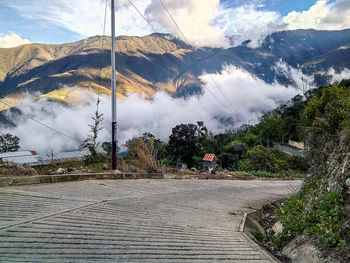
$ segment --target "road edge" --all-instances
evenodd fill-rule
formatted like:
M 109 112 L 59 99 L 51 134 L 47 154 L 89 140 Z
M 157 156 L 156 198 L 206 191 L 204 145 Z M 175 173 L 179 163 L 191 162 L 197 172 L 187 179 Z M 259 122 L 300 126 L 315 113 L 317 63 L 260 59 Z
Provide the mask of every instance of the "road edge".
M 117 180 L 128 179 L 163 179 L 165 175 L 159 174 L 149 174 L 127 173 L 99 173 L 93 174 L 71 174 L 49 175 L 41 175 L 21 177 L 12 176 L 6 177 L 0 177 L 0 187 L 26 185 L 36 184 L 49 183 L 66 182 L 88 180 L 111 179 Z
M 252 210 L 254 211 L 244 213 L 244 214 L 239 227 L 239 232 L 241 232 L 244 237 L 251 243 L 253 243 L 259 247 L 262 253 L 274 262 L 281 263 L 283 263 L 272 254 L 257 242 L 255 242 L 255 240 L 251 238 L 249 234 L 247 234 L 246 226 L 247 222 L 247 220 L 250 220 L 250 215 L 251 215 L 257 212 L 259 210 Z

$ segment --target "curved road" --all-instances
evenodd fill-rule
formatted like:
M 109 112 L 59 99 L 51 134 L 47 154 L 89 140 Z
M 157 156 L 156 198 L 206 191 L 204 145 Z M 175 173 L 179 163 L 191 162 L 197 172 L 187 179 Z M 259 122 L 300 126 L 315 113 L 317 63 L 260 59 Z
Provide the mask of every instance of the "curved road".
M 301 181 L 238 181 L 204 180 L 97 180 L 0 188 L 0 262 L 182 262 L 276 262 L 238 229 L 244 213 L 260 206 L 265 202 L 282 198 L 299 189 Z

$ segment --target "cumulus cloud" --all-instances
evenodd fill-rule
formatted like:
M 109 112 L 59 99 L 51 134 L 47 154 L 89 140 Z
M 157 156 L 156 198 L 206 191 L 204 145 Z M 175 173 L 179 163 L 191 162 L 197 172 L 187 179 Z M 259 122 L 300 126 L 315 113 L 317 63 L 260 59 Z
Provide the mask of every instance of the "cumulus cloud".
M 24 44 L 28 44 L 31 43 L 30 40 L 21 38 L 19 35 L 12 33 L 12 34 L 1 36 L 0 34 L 0 48 L 11 48 L 19 46 Z
M 236 8 L 229 7 L 217 0 L 178 0 L 174 1 L 162 0 L 188 41 L 195 46 L 228 47 L 229 43 L 227 35 L 234 34 L 239 36 L 234 44 L 238 44 L 247 39 L 252 39 L 251 47 L 255 47 L 266 35 L 281 28 L 282 23 L 279 15 L 275 12 L 259 10 L 260 2 L 256 1 Z M 85 37 L 102 34 L 105 5 L 105 0 L 52 0 L 48 6 L 46 0 L 33 0 L 31 1 L 8 1 L 3 3 L 18 10 L 21 15 L 33 19 L 48 21 Z M 116 17 L 116 32 L 118 36 L 123 34 L 140 36 L 152 33 L 152 29 L 137 12 L 128 0 L 117 0 Z M 172 33 L 183 39 L 181 33 L 164 8 L 159 0 L 133 0 L 134 4 L 158 32 Z M 110 3 L 108 3 L 106 30 L 106 34 L 110 34 Z
M 287 29 L 291 30 L 298 29 L 307 29 L 330 30 L 338 30 L 343 29 L 350 28 L 350 21 L 348 18 L 350 15 L 350 1 L 346 0 L 336 0 L 335 2 L 331 2 L 328 0 L 318 0 L 315 4 L 305 11 L 298 12 L 294 11 L 288 14 L 283 20 L 287 25 Z
M 249 46 L 254 48 L 259 46 L 268 34 L 284 29 L 285 25 L 281 20 L 280 15 L 275 12 L 271 11 L 264 11 L 258 10 L 256 6 L 252 4 L 245 4 L 245 5 L 232 9 L 227 9 L 223 12 L 229 28 L 231 32 L 239 36 L 234 44 L 236 45 L 240 43 L 245 40 L 251 40 Z
M 345 67 L 342 71 L 336 72 L 332 67 L 326 74 L 327 76 L 331 76 L 330 83 L 339 82 L 343 80 L 344 79 L 350 79 L 350 70 L 346 68 Z
M 251 40 L 250 47 L 257 47 L 266 36 L 271 33 L 284 28 L 281 18 L 276 12 L 259 10 L 260 5 L 256 2 L 233 8 L 225 6 L 218 0 L 206 0 L 202 1 L 190 0 L 181 0 L 175 1 L 163 0 L 167 8 L 180 28 L 180 31 L 164 9 L 159 0 L 153 0 L 146 10 L 146 16 L 158 23 L 163 30 L 168 31 L 183 38 L 182 33 L 191 44 L 199 46 L 224 47 L 231 45 L 238 45 L 247 39 Z M 230 43 L 227 37 L 227 35 L 235 35 Z
M 228 24 L 226 23 L 215 23 L 215 19 L 220 15 L 220 0 L 204 0 L 200 1 L 194 0 L 179 0 L 175 1 L 163 0 L 164 3 L 169 12 L 178 25 L 176 25 L 164 8 L 159 0 L 153 0 L 147 8 L 145 12 L 146 16 L 159 24 L 160 28 L 164 29 L 183 38 L 182 33 L 188 41 L 192 44 L 200 46 L 221 46 L 225 45 L 225 34 Z
M 215 133 L 221 132 L 229 128 L 236 127 L 248 122 L 253 124 L 262 113 L 276 107 L 281 103 L 288 100 L 300 91 L 292 87 L 286 87 L 276 83 L 268 84 L 244 70 L 231 66 L 225 66 L 220 73 L 212 74 L 204 74 L 200 77 L 205 84 L 204 94 L 200 96 L 194 96 L 187 99 L 172 97 L 168 94 L 161 92 L 156 93 L 150 101 L 134 94 L 124 99 L 118 100 L 118 143 L 123 144 L 126 140 L 139 135 L 147 131 L 151 133 L 166 141 L 174 126 L 181 123 L 194 123 L 199 120 L 203 120 L 209 129 Z M 28 96 L 17 105 L 23 112 L 49 126 L 82 141 L 88 133 L 89 129 L 88 125 L 95 110 L 96 95 L 87 91 L 85 97 L 91 99 L 89 104 L 77 105 L 70 107 L 42 98 L 34 100 Z M 79 142 L 63 137 L 23 116 L 14 116 L 9 113 L 8 118 L 18 125 L 6 131 L 21 137 L 21 149 L 33 149 L 43 153 L 51 149 L 57 152 L 75 149 L 79 148 Z M 103 124 L 105 128 L 100 135 L 100 141 L 109 141 L 111 137 L 109 126 L 111 121 L 110 108 L 110 97 L 101 96 L 100 110 L 104 115 L 105 120 Z M 212 77 L 221 88 L 222 94 L 217 88 Z M 224 96 L 231 102 L 227 102 Z
M 242 1 L 236 1 L 234 5 L 218 0 L 162 0 L 185 36 L 191 44 L 198 46 L 227 47 L 231 44 L 237 45 L 246 40 L 251 40 L 250 47 L 257 47 L 268 34 L 285 29 L 321 29 L 330 30 L 350 28 L 350 0 L 337 0 L 333 2 L 329 0 L 319 0 L 307 10 L 298 12 L 294 11 L 283 17 L 278 12 L 268 11 L 266 7 L 267 1 L 260 0 Z M 84 37 L 102 34 L 105 6 L 105 0 L 51 0 L 49 6 L 46 0 L 21 1 L 17 0 L 11 1 L 5 0 L 4 4 L 18 10 L 21 15 L 38 20 L 44 20 L 61 26 Z M 127 0 L 117 0 L 116 19 L 116 31 L 118 36 L 123 34 L 140 36 L 152 33 L 152 29 L 144 20 Z M 158 32 L 171 33 L 183 38 L 176 25 L 169 16 L 159 0 L 133 0 L 134 4 Z M 106 34 L 110 34 L 110 2 L 108 0 Z M 226 37 L 230 35 L 235 35 L 231 42 Z

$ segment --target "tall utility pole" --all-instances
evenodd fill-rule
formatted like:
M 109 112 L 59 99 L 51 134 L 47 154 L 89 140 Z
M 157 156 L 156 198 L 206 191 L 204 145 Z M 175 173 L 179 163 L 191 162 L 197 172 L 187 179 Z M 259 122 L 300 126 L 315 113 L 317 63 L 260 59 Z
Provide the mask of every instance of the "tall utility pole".
M 115 68 L 115 0 L 111 0 L 111 54 L 111 60 L 112 72 L 111 81 L 112 97 L 111 95 L 112 101 L 112 170 L 115 170 L 117 167 L 117 137 L 116 116 L 116 89 Z

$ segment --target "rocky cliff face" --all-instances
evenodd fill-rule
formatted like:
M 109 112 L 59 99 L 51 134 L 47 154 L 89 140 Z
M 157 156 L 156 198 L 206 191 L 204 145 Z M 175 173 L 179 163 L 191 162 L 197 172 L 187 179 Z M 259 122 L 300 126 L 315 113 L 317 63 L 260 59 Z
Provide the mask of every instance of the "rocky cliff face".
M 328 185 L 328 190 L 332 191 L 333 190 L 342 190 L 350 195 L 350 187 L 349 183 L 350 179 L 350 136 L 343 135 L 340 139 L 339 144 L 335 149 L 328 159 L 328 172 L 326 177 Z

